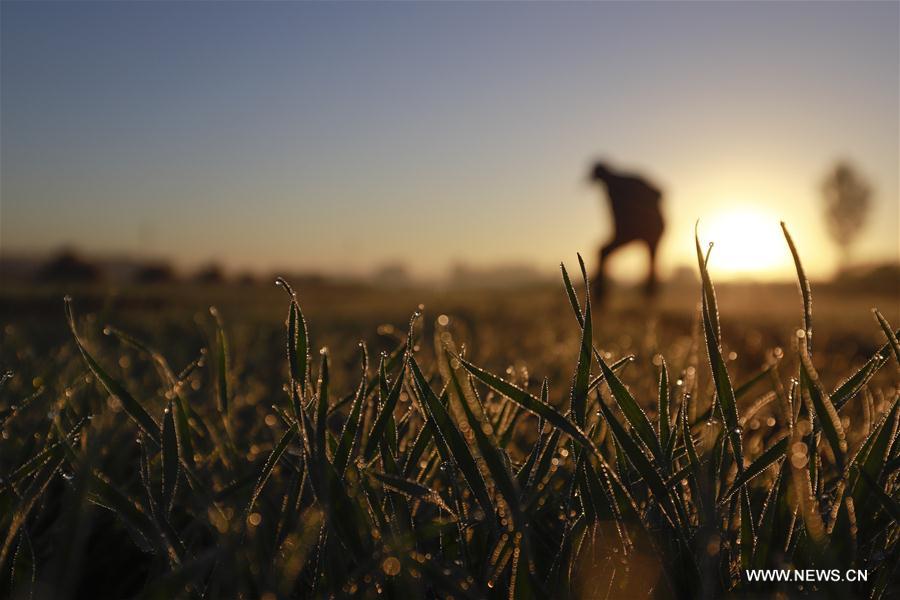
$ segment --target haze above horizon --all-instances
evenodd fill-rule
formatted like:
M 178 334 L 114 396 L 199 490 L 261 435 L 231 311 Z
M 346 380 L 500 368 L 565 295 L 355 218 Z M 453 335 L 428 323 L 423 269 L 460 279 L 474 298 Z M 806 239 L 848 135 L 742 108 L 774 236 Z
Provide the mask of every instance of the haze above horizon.
M 554 3 L 498 4 L 396 3 L 1 3 L 0 12 L 0 251 L 40 251 L 69 243 L 92 253 L 164 254 L 182 266 L 217 259 L 232 270 L 292 268 L 357 274 L 400 261 L 418 275 L 434 276 L 458 261 L 478 267 L 501 263 L 533 264 L 546 271 L 580 251 L 592 262 L 612 223 L 605 203 L 586 181 L 588 165 L 596 157 L 645 175 L 663 187 L 667 230 L 660 253 L 663 270 L 694 263 L 693 223 L 699 217 L 702 239 L 716 241 L 711 267 L 724 277 L 791 277 L 790 259 L 777 223 L 786 220 L 812 277 L 830 274 L 838 257 L 822 219 L 820 183 L 836 159 L 851 159 L 875 189 L 867 227 L 852 251 L 858 261 L 897 260 L 900 225 L 900 115 L 900 3 Z M 619 278 L 644 267 L 638 247 L 612 265 Z

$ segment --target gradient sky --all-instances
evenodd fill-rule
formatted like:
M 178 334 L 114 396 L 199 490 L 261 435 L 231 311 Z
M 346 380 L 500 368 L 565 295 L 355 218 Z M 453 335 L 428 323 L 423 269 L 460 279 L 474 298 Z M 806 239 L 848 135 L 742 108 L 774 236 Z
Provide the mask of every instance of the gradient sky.
M 787 220 L 812 275 L 828 275 L 838 254 L 826 237 L 818 185 L 836 158 L 851 158 L 876 188 L 869 226 L 854 250 L 857 260 L 897 259 L 900 74 L 899 3 L 441 3 L 28 3 L 2 2 L 0 91 L 0 242 L 4 253 L 37 250 L 70 243 L 91 252 L 128 252 L 167 256 L 186 267 L 216 257 L 230 268 L 282 268 L 356 273 L 398 259 L 420 274 L 440 273 L 457 260 L 479 265 L 512 261 L 550 269 L 579 250 L 592 258 L 611 225 L 606 208 L 585 181 L 588 163 L 596 156 L 647 174 L 664 187 L 668 227 L 661 258 L 665 268 L 693 261 L 693 222 L 714 223 L 731 211 L 750 211 L 772 227 L 761 242 L 778 244 L 777 220 Z M 638 273 L 643 257 L 634 249 L 616 266 L 618 275 Z M 766 275 L 786 274 L 789 257 L 780 245 Z

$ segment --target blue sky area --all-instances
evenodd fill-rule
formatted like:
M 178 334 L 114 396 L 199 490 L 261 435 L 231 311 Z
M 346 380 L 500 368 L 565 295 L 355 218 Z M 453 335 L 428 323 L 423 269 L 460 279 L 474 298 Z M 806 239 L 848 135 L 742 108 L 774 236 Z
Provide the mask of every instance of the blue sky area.
M 584 177 L 595 156 L 644 173 L 664 187 L 668 231 L 661 258 L 665 269 L 692 261 L 692 223 L 729 222 L 728 213 L 758 215 L 777 232 L 777 219 L 788 220 L 813 274 L 828 274 L 838 254 L 827 238 L 820 203 L 820 182 L 835 158 L 850 157 L 876 189 L 869 226 L 853 251 L 860 261 L 898 258 L 898 108 L 900 104 L 900 3 L 848 3 L 500 3 L 2 2 L 0 50 L 0 240 L 3 252 L 40 251 L 70 243 L 90 252 L 122 252 L 166 256 L 185 267 L 216 258 L 233 270 L 282 268 L 359 273 L 398 259 L 422 276 L 442 272 L 456 261 L 485 265 L 513 261 L 548 270 L 579 250 L 592 257 L 611 227 L 607 210 Z M 643 258 L 636 249 L 617 265 L 626 278 Z M 768 266 L 770 276 L 788 273 L 787 255 Z

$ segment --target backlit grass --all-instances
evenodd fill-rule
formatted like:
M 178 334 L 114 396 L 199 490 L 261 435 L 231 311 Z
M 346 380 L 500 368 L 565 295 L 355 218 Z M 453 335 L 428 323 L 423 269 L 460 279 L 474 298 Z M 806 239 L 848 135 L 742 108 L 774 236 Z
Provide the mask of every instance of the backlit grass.
M 2 480 L 0 490 L 0 586 L 14 597 L 286 598 L 293 597 L 714 597 L 734 593 L 881 597 L 895 587 L 900 559 L 897 377 L 900 353 L 895 330 L 877 310 L 871 330 L 884 344 L 857 372 L 818 373 L 811 293 L 797 251 L 784 230 L 800 281 L 797 328 L 784 334 L 785 351 L 741 381 L 733 381 L 714 286 L 705 267 L 710 254 L 696 241 L 701 279 L 699 325 L 685 368 L 670 372 L 664 348 L 644 368 L 653 378 L 636 387 L 622 381 L 635 360 L 605 353 L 595 329 L 605 316 L 578 294 L 563 266 L 563 286 L 581 342 L 570 380 L 533 382 L 516 368 L 498 376 L 475 363 L 446 317 L 437 321 L 432 339 L 425 339 L 418 311 L 392 350 L 373 357 L 361 343 L 355 383 L 336 385 L 328 349 L 316 350 L 298 296 L 286 281 L 277 281 L 285 291 L 284 380 L 275 380 L 278 368 L 244 386 L 231 361 L 244 350 L 229 343 L 227 324 L 213 308 L 214 337 L 193 362 L 176 369 L 159 351 L 121 330 L 107 326 L 102 348 L 75 312 L 77 299 L 64 303 L 77 354 L 42 370 L 64 381 L 58 397 L 26 396 L 5 390 L 0 398 Z M 866 569 L 868 580 L 854 583 L 751 583 L 743 574 L 749 568 Z M 876 373 L 892 382 L 876 403 L 869 387 Z M 144 366 L 132 379 L 118 377 L 130 355 Z

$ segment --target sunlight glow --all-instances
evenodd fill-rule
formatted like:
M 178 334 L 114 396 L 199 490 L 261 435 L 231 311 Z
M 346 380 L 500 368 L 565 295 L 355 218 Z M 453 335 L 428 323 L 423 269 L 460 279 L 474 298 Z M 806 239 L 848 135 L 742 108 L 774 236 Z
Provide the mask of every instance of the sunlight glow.
M 728 277 L 742 277 L 749 276 L 764 278 L 775 276 L 788 264 L 784 238 L 777 218 L 753 207 L 740 206 L 731 210 L 716 214 L 701 224 L 701 239 L 714 243 L 710 260 L 710 271 Z

